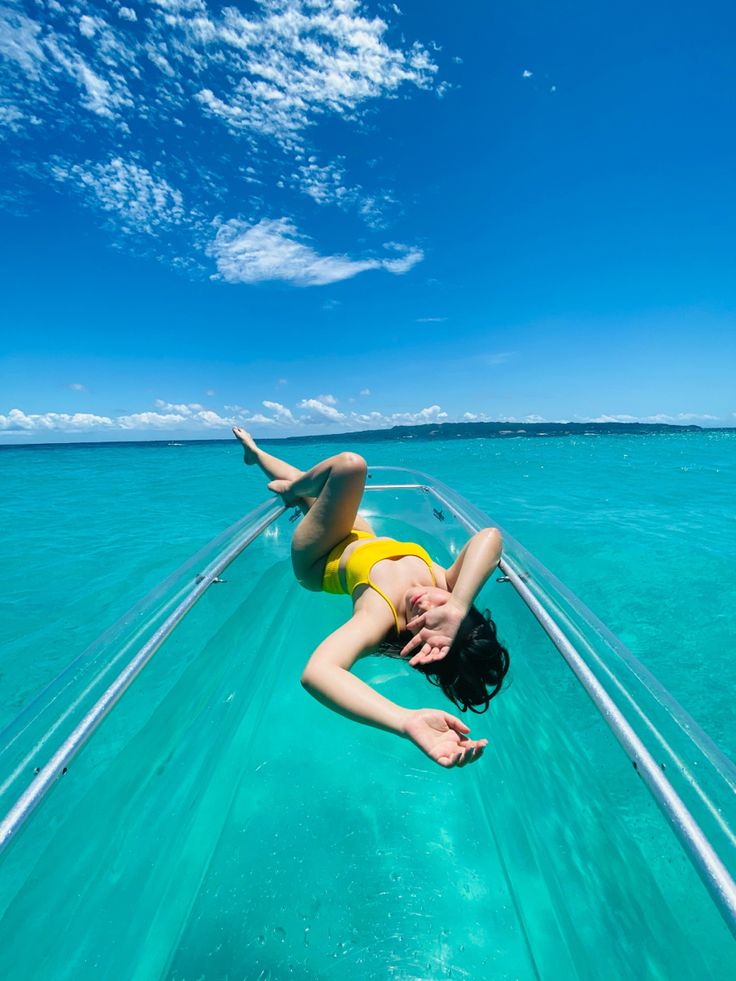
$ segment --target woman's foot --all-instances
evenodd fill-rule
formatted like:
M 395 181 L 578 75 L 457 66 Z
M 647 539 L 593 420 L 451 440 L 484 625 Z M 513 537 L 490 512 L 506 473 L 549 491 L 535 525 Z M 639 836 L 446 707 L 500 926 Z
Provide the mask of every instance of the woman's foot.
M 244 451 L 244 463 L 247 465 L 252 465 L 258 462 L 258 449 L 256 444 L 252 437 L 247 431 L 240 427 L 233 427 L 232 431 L 243 447 Z
M 291 490 L 294 481 L 286 479 L 277 479 L 268 483 L 268 489 L 280 496 L 285 506 L 290 507 L 297 505 L 299 502 L 299 498 L 292 495 Z

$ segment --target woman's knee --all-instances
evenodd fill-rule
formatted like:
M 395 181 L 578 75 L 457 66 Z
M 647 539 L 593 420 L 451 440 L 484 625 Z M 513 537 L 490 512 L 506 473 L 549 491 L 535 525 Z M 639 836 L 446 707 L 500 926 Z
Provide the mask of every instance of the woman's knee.
M 367 469 L 367 464 L 365 459 L 359 454 L 347 451 L 337 454 L 333 468 L 344 474 L 365 476 Z

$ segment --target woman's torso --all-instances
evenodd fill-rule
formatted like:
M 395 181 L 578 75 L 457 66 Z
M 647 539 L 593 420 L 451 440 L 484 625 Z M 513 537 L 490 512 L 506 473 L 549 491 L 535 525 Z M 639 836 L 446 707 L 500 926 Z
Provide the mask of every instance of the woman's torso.
M 415 555 L 407 555 L 391 558 L 381 558 L 370 567 L 370 581 L 388 596 L 396 611 L 400 629 L 406 627 L 404 597 L 410 586 L 437 586 L 447 588 L 445 570 L 433 561 L 431 569 L 423 559 Z M 379 592 L 367 585 L 358 585 L 352 595 L 354 611 L 367 609 L 387 620 L 388 627 L 395 625 L 393 614 Z M 351 542 L 342 553 L 338 569 L 341 586 L 347 593 L 346 569 L 354 552 L 368 542 L 393 541 L 390 537 L 384 536 Z

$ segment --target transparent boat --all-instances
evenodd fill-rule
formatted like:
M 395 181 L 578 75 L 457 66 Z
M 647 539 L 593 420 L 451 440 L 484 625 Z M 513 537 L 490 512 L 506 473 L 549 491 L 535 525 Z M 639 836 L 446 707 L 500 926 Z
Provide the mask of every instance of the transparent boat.
M 482 717 L 469 717 L 474 734 L 491 740 L 481 763 L 449 772 L 429 762 L 409 743 L 333 715 L 300 689 L 300 670 L 314 646 L 349 615 L 350 599 L 303 592 L 294 581 L 288 557 L 292 514 L 267 501 L 187 563 L 86 651 L 6 729 L 0 742 L 0 845 L 0 976 L 4 979 L 270 979 L 387 978 L 698 979 L 735 977 L 736 770 L 701 730 L 602 624 L 505 531 L 504 563 L 477 601 L 490 608 L 512 656 L 511 682 Z M 380 533 L 421 542 L 439 562 L 450 562 L 472 531 L 494 521 L 437 481 L 409 470 L 372 468 L 362 509 Z M 369 657 L 356 671 L 390 698 L 409 707 L 451 705 L 400 661 Z

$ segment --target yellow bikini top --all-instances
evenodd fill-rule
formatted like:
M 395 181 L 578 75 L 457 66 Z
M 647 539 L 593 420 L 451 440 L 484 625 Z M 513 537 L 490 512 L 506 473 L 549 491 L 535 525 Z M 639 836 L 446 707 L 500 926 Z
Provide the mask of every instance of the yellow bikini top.
M 323 589 L 328 592 L 352 594 L 359 585 L 366 585 L 375 590 L 385 600 L 392 612 L 397 632 L 400 632 L 399 618 L 395 607 L 386 593 L 371 580 L 370 573 L 374 565 L 381 560 L 413 556 L 421 558 L 429 569 L 433 585 L 436 585 L 431 558 L 425 549 L 416 543 L 390 540 L 378 540 L 367 532 L 354 531 L 333 550 L 328 557 L 323 582 Z M 367 540 L 355 549 L 349 557 L 345 569 L 345 577 L 347 589 L 343 590 L 339 577 L 339 564 L 341 555 L 347 545 L 362 538 Z

